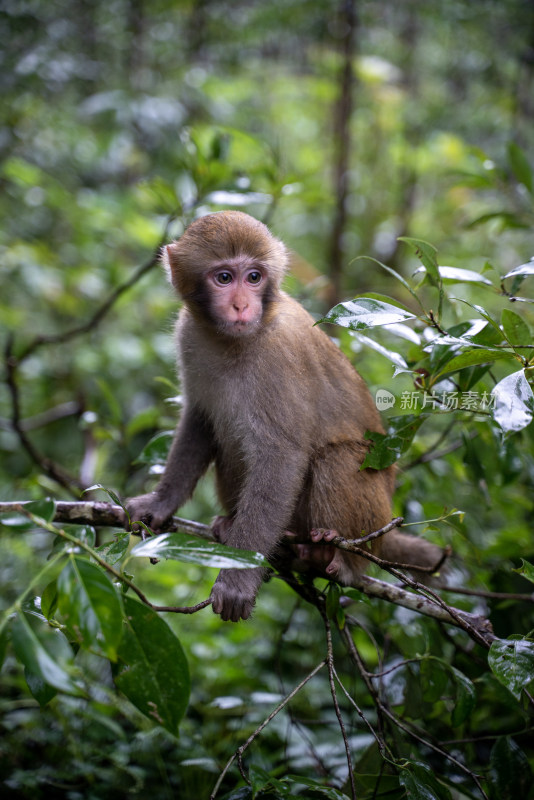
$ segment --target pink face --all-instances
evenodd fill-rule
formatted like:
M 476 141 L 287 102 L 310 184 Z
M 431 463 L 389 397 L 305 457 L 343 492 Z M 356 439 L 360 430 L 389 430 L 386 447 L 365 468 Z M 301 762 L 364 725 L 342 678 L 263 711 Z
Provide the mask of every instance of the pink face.
M 247 335 L 257 330 L 263 316 L 263 306 L 262 299 L 266 286 L 265 274 L 261 268 L 241 263 L 228 262 L 212 270 L 207 277 L 211 311 L 219 326 L 224 333 L 237 336 Z

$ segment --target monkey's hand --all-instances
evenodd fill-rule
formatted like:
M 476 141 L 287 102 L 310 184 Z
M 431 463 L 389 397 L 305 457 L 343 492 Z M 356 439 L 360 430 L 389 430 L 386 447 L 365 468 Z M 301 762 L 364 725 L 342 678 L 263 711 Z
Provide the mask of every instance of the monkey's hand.
M 231 569 L 221 570 L 211 592 L 211 598 L 213 611 L 221 616 L 223 620 L 236 622 L 240 619 L 247 619 L 252 612 L 256 596 L 266 571 L 262 568 L 254 568 L 245 570 Z
M 150 493 L 138 496 L 130 499 L 126 501 L 126 506 L 131 522 L 131 528 L 134 533 L 140 533 L 143 529 L 139 523 L 141 522 L 151 528 L 156 534 L 165 529 L 165 524 L 171 518 L 175 508 L 170 506 L 156 491 Z M 126 518 L 124 527 L 129 528 L 128 521 Z

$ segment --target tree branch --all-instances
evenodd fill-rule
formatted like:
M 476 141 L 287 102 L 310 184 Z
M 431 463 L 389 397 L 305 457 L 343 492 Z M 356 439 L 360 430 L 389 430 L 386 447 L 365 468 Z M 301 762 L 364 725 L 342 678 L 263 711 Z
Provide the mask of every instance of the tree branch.
M 425 592 L 426 596 L 414 593 L 393 584 L 364 575 L 353 578 L 352 586 L 370 597 L 375 597 L 409 609 L 462 629 L 476 641 L 487 648 L 496 637 L 492 632 L 491 623 L 484 617 L 472 614 L 448 605 L 436 593 L 399 573 L 396 569 L 388 567 L 388 562 L 384 562 L 362 549 L 361 555 L 377 563 L 412 588 L 419 592 Z M 57 501 L 54 522 L 84 524 L 99 527 L 110 527 L 123 528 L 125 517 L 122 507 L 108 502 L 86 501 L 71 502 Z M 174 516 L 167 527 L 167 532 L 179 531 L 213 541 L 210 526 Z M 0 502 L 0 513 L 17 513 L 26 506 L 28 502 Z M 454 591 L 454 587 L 446 587 L 448 591 Z M 486 596 L 482 590 L 481 596 Z

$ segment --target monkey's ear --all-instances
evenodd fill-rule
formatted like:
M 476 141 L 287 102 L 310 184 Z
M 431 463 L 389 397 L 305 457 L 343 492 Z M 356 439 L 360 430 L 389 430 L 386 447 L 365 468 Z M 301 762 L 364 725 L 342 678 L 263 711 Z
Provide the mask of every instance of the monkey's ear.
M 160 255 L 160 262 L 162 265 L 167 277 L 170 282 L 172 282 L 171 259 L 170 252 L 172 245 L 166 245 L 161 248 Z

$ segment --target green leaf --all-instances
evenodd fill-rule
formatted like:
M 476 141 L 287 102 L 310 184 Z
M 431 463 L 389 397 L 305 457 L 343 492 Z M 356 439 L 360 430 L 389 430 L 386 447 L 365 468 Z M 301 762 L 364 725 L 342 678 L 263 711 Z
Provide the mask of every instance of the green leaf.
M 329 311 L 325 317 L 318 321 L 333 323 L 356 331 L 365 330 L 372 327 L 401 322 L 410 319 L 414 319 L 416 315 L 408 310 L 384 301 L 368 297 L 357 297 L 353 300 L 344 302 L 339 304 Z
M 465 351 L 459 355 L 453 357 L 440 371 L 437 375 L 442 375 L 476 365 L 484 364 L 505 358 L 511 359 L 515 358 L 514 354 L 506 350 L 497 350 L 477 347 Z
M 515 142 L 510 142 L 508 146 L 508 156 L 510 165 L 515 176 L 519 182 L 524 184 L 524 185 L 532 195 L 534 190 L 533 173 L 525 153 Z
M 122 632 L 122 611 L 119 598 L 114 586 L 101 569 L 84 558 L 72 556 L 58 578 L 58 607 L 66 624 L 74 633 L 79 644 L 86 649 L 101 647 L 110 660 L 115 660 L 117 656 L 117 649 Z
M 509 309 L 503 309 L 501 317 L 501 323 L 505 334 L 508 341 L 512 346 L 517 345 L 528 345 L 532 343 L 532 336 L 529 328 L 525 321 L 516 313 Z
M 521 575 L 528 580 L 534 584 L 534 565 L 524 559 L 521 559 L 522 563 L 522 568 L 514 569 L 513 571 Z
M 405 788 L 407 800 L 451 800 L 451 794 L 447 788 L 437 780 L 433 770 L 426 764 L 414 762 L 408 762 L 410 766 L 406 769 L 401 770 L 399 776 L 400 785 Z
M 40 599 L 40 604 L 41 610 L 46 619 L 50 619 L 53 615 L 57 607 L 58 595 L 57 584 L 57 580 L 54 579 L 51 583 L 48 584 L 44 590 Z
M 534 275 L 534 258 L 532 260 L 526 263 L 520 265 L 514 268 L 510 271 L 504 275 L 504 279 L 512 277 L 521 276 L 525 276 Z
M 340 790 L 333 787 L 325 786 L 319 781 L 299 775 L 288 775 L 285 780 L 290 784 L 290 792 L 285 796 L 290 800 L 296 800 L 296 798 L 303 795 L 297 794 L 293 791 L 293 787 L 304 785 L 313 790 L 314 795 L 317 794 L 330 800 L 349 800 L 348 796 Z
M 56 505 L 54 500 L 48 499 L 42 499 L 42 500 L 20 503 L 24 510 L 42 518 L 49 522 L 53 521 L 55 514 Z M 7 527 L 15 528 L 21 531 L 35 528 L 35 523 L 31 520 L 23 513 L 16 513 L 0 518 L 0 523 Z
M 441 281 L 437 259 L 436 258 L 437 250 L 433 245 L 426 241 L 409 237 L 399 237 L 398 240 L 408 244 L 414 251 L 416 255 L 426 269 L 430 279 L 434 285 L 439 285 Z
M 492 643 L 488 656 L 488 662 L 492 671 L 500 682 L 519 700 L 522 689 L 534 679 L 534 642 L 523 639 L 502 640 L 498 639 Z
M 436 659 L 430 658 L 421 660 L 420 667 L 422 681 L 423 697 L 427 702 L 434 703 L 440 699 L 445 691 L 448 681 L 448 672 L 446 667 Z
M 534 413 L 534 395 L 522 369 L 508 376 L 502 380 L 492 389 L 491 394 L 495 401 L 493 411 L 493 417 L 504 432 L 517 432 L 531 423 Z
M 25 668 L 24 675 L 29 689 L 32 695 L 39 703 L 41 707 L 45 706 L 52 699 L 56 696 L 58 690 L 49 684 L 43 681 L 41 677 L 32 672 L 27 668 Z
M 445 283 L 455 284 L 458 283 L 479 283 L 491 286 L 493 286 L 492 282 L 475 271 L 447 266 L 439 266 L 438 269 L 440 276 Z M 416 270 L 415 275 L 426 271 L 426 267 L 421 267 Z
M 383 356 L 394 365 L 402 369 L 407 369 L 408 365 L 404 358 L 400 354 L 385 347 L 371 338 L 360 333 L 352 332 L 350 335 L 366 346 Z
M 130 532 L 118 533 L 115 539 L 100 546 L 96 550 L 103 559 L 109 564 L 113 566 L 121 561 L 127 552 L 129 546 L 130 536 Z
M 136 464 L 165 465 L 174 435 L 174 431 L 165 431 L 157 434 L 150 440 L 140 453 L 135 461 Z
M 493 286 L 492 282 L 479 273 L 472 270 L 463 269 L 449 266 L 439 266 L 439 274 L 443 280 L 449 283 L 480 283 Z
M 101 484 L 94 484 L 84 490 L 84 493 L 97 490 L 101 490 L 105 492 L 116 505 L 123 507 L 123 504 L 119 496 L 112 490 L 105 486 Z
M 531 796 L 533 777 L 526 755 L 510 737 L 501 737 L 495 742 L 490 755 L 490 768 L 489 775 L 491 800 L 519 800 Z
M 418 416 L 408 415 L 388 418 L 388 434 L 366 431 L 365 438 L 373 442 L 372 448 L 365 458 L 361 468 L 383 469 L 395 463 L 410 446 L 419 428 L 426 418 L 424 414 Z
M 78 695 L 82 694 L 80 687 L 76 684 L 72 674 L 74 657 L 71 647 L 63 634 L 58 629 L 54 629 L 33 615 L 21 611 L 17 614 L 12 626 L 12 641 L 17 658 L 31 673 L 39 678 L 44 682 L 63 692 Z
M 124 602 L 126 616 L 123 634 L 118 653 L 118 663 L 112 667 L 115 684 L 136 707 L 149 718 L 176 735 L 179 723 L 187 707 L 190 691 L 190 679 L 187 661 L 179 640 L 157 613 L 126 595 Z
M 197 537 L 178 533 L 168 533 L 149 538 L 133 547 L 130 554 L 137 557 L 166 558 L 192 563 L 199 564 L 206 567 L 242 569 L 268 565 L 267 559 L 260 554 L 252 551 L 239 549 L 212 542 L 205 541 Z
M 449 666 L 456 688 L 456 694 L 455 703 L 451 717 L 452 724 L 455 728 L 460 725 L 469 718 L 476 704 L 476 694 L 474 685 L 471 680 L 456 668 Z

